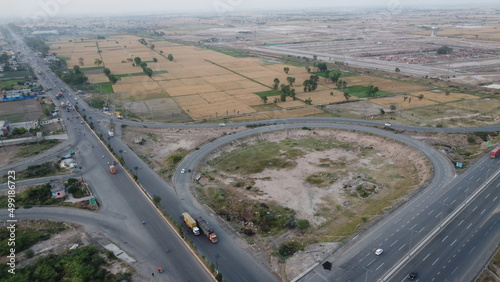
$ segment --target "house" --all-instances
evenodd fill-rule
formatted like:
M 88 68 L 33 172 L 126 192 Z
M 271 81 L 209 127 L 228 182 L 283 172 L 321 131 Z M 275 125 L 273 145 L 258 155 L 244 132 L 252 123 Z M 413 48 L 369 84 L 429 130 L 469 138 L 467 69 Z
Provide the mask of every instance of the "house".
M 55 180 L 51 180 L 50 183 L 50 189 L 52 194 L 52 198 L 62 198 L 66 197 L 66 188 L 62 179 L 59 179 Z
M 10 121 L 0 120 L 0 136 L 7 136 L 9 134 L 10 130 Z

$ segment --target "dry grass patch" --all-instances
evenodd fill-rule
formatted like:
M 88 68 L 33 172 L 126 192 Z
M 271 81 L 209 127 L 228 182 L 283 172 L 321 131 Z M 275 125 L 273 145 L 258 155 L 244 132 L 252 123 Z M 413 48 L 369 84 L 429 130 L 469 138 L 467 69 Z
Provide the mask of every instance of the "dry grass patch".
M 292 99 L 292 101 L 282 102 L 277 104 L 279 107 L 287 109 L 287 108 L 291 108 L 296 107 L 303 106 L 306 104 L 302 101 L 298 100 L 293 101 Z
M 345 97 L 344 97 L 343 93 L 340 92 L 336 90 L 326 89 L 322 90 L 318 90 L 311 92 L 301 92 L 296 95 L 296 97 L 302 100 L 307 100 L 305 99 L 311 98 L 312 102 L 312 104 L 316 105 L 321 104 L 336 103 L 340 102 L 345 101 Z M 355 100 L 358 98 L 353 96 L 349 99 L 351 100 Z M 330 92 L 332 92 L 335 94 L 331 95 L 330 96 Z
M 89 80 L 87 81 L 90 83 L 100 83 L 109 82 L 109 80 L 107 76 L 103 74 L 88 74 L 90 75 L 85 75 L 87 76 Z
M 413 96 L 416 97 L 421 94 L 427 99 L 437 102 L 444 103 L 454 101 L 469 99 L 478 99 L 478 97 L 473 95 L 461 93 L 451 93 L 447 96 L 444 92 L 424 91 L 421 91 L 410 94 Z
M 387 97 L 371 99 L 370 102 L 382 106 L 387 109 L 390 108 L 390 105 L 393 104 L 397 105 L 398 110 L 403 109 L 408 109 L 421 107 L 433 105 L 437 104 L 437 102 L 432 101 L 425 98 L 425 97 L 421 100 L 420 100 L 416 97 L 412 97 L 411 102 L 408 102 L 408 98 L 405 102 L 403 99 L 403 96 L 399 96 Z
M 160 86 L 153 82 L 138 82 L 140 83 L 114 84 L 113 87 L 114 92 L 125 92 L 129 93 L 130 96 L 138 96 L 145 95 L 143 99 L 147 99 L 147 94 L 160 93 L 164 91 Z

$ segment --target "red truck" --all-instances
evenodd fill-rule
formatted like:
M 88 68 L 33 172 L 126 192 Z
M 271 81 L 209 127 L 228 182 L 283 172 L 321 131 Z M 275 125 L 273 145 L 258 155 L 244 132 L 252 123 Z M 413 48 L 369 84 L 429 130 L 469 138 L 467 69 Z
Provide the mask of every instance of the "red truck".
M 490 157 L 493 158 L 495 158 L 500 155 L 500 146 L 495 148 L 490 152 Z
M 116 174 L 116 169 L 114 165 L 110 165 L 109 167 L 110 171 L 112 174 Z
M 214 231 L 210 226 L 208 222 L 200 216 L 201 217 L 196 218 L 196 222 L 199 228 L 206 237 L 214 244 L 218 242 L 218 240 L 217 236 Z

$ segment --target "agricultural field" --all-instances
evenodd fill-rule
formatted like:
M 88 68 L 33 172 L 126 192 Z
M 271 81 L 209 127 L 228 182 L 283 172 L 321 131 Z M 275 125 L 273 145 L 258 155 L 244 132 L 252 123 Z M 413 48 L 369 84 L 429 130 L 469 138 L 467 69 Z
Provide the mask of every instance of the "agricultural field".
M 157 40 L 147 41 L 147 46 L 139 42 L 139 37 L 128 35 L 119 35 L 100 40 L 92 39 L 76 39 L 64 38 L 51 44 L 52 50 L 60 56 L 68 59 L 68 66 L 79 64 L 89 78 L 89 82 L 100 88 L 101 92 L 116 93 L 109 97 L 112 106 L 141 119 L 153 119 L 159 121 L 183 121 L 193 120 L 198 121 L 216 119 L 243 120 L 315 115 L 324 114 L 324 110 L 308 106 L 305 102 L 309 98 L 313 106 L 334 104 L 347 101 L 344 96 L 330 80 L 320 77 L 317 89 L 311 92 L 304 92 L 302 82 L 311 76 L 304 66 L 296 66 L 266 61 L 251 57 L 233 57 L 223 53 L 204 48 Z M 437 107 L 441 111 L 446 103 L 449 109 L 454 102 L 480 99 L 473 95 L 455 92 L 447 94 L 441 90 L 432 90 L 433 86 L 373 76 L 350 73 L 340 78 L 347 82 L 348 89 L 351 93 L 350 102 L 366 100 L 374 106 L 388 110 L 393 103 L 398 112 L 416 109 Z M 281 92 L 272 88 L 274 79 L 279 79 L 279 85 L 288 84 L 287 77 L 293 77 L 297 100 L 293 101 L 289 96 L 286 102 L 276 101 Z M 151 78 L 144 74 L 140 66 L 134 66 L 134 57 L 139 57 L 154 71 Z M 109 84 L 108 79 L 101 71 L 104 66 L 120 79 L 113 85 Z M 379 88 L 378 97 L 367 97 L 366 93 L 367 87 L 372 85 Z M 99 57 L 104 63 L 98 66 L 94 63 Z M 351 117 L 366 117 L 366 111 L 361 115 L 347 115 Z M 266 105 L 261 98 L 264 95 L 269 98 Z M 173 61 L 168 60 L 168 54 L 173 54 Z M 288 67 L 288 74 L 283 69 Z

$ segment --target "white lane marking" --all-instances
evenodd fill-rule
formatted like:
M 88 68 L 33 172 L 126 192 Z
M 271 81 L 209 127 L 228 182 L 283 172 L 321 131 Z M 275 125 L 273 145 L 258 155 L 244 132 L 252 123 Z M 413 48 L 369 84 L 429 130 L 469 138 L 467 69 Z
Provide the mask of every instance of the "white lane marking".
M 493 199 L 493 201 L 497 201 L 495 200 L 499 197 L 497 196 Z
M 478 182 L 479 182 L 480 178 L 479 178 L 475 181 Z
M 405 244 L 401 246 L 398 250 L 400 250 L 404 247 L 406 246 L 406 242 Z
M 441 242 L 444 242 L 448 237 L 447 235 Z
M 425 228 L 426 227 L 421 227 L 423 228 L 419 230 L 418 233 L 421 233 Z
M 390 245 L 391 247 L 399 241 L 397 240 Z
M 438 258 L 431 264 L 433 265 L 440 259 Z
M 463 220 L 461 221 L 460 222 L 457 226 L 459 226 L 465 221 Z
M 374 238 L 377 239 L 382 235 L 381 233 L 376 237 Z
M 417 226 L 417 224 L 416 224 L 410 228 L 410 230 L 414 230 L 412 229 Z
M 485 209 L 479 214 L 482 215 L 485 211 L 486 209 Z
M 451 206 L 456 200 L 457 199 L 453 200 L 450 204 Z
M 470 223 L 467 227 L 466 229 L 469 229 L 472 225 L 472 223 Z
M 448 199 L 448 197 L 441 202 L 445 203 Z
M 489 194 L 485 196 L 485 200 L 486 199 L 491 195 Z
M 436 218 L 440 216 L 441 214 L 441 212 L 440 212 L 434 217 Z
M 374 258 L 370 263 L 367 264 L 367 267 L 371 265 L 375 260 Z
M 385 264 L 383 263 L 374 270 L 377 270 Z
M 458 265 L 453 271 L 451 274 L 454 274 L 454 271 L 455 273 L 458 268 Z
M 428 214 L 429 215 L 435 210 L 431 210 Z
M 469 252 L 469 254 L 473 252 L 475 248 L 474 246 Z
M 427 256 L 426 255 L 422 261 L 424 261 L 430 256 L 430 252 Z
M 479 207 L 477 206 L 476 205 L 472 211 L 473 212 Z
M 456 243 L 457 239 L 456 239 L 449 245 L 452 246 Z

